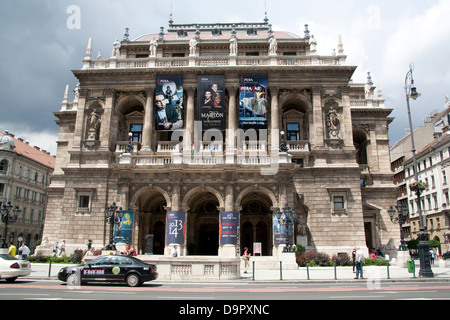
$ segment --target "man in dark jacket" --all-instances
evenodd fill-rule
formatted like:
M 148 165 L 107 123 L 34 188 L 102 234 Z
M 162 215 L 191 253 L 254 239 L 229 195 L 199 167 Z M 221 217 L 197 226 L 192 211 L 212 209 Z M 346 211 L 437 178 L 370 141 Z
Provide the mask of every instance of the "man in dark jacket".
M 173 129 L 173 124 L 178 121 L 178 112 L 171 104 L 167 104 L 167 101 L 162 93 L 158 93 L 155 98 L 156 109 L 155 118 L 156 126 L 156 130 L 169 130 Z

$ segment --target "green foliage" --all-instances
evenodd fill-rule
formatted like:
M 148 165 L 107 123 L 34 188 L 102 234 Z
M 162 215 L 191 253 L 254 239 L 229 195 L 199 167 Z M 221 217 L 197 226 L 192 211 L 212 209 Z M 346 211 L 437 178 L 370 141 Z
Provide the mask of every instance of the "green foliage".
M 333 255 L 332 260 L 335 261 L 337 266 L 350 266 L 352 265 L 352 261 L 350 256 L 346 253 L 342 253 L 344 254 Z
M 384 259 L 375 258 L 375 259 L 370 258 L 366 258 L 365 261 L 364 266 L 385 266 L 387 265 L 387 261 Z
M 297 245 L 293 247 L 294 252 L 298 253 L 302 253 L 306 252 L 306 248 L 300 244 L 297 244 Z
M 72 255 L 68 256 L 64 255 L 63 256 L 45 255 L 40 254 L 36 255 L 31 255 L 27 257 L 27 260 L 33 263 L 49 263 L 51 259 L 52 264 L 53 263 L 68 264 L 80 264 L 84 255 L 85 251 L 81 250 L 75 250 L 75 251 Z

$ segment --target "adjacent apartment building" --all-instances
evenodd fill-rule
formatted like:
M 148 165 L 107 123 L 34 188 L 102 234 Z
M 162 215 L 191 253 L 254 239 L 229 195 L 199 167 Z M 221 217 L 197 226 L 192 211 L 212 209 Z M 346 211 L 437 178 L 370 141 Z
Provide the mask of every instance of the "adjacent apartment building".
M 22 138 L 16 138 L 13 134 L 6 132 L 0 132 L 0 207 L 9 203 L 15 208 L 17 206 L 20 211 L 15 222 L 9 222 L 6 235 L 3 220 L 0 221 L 0 231 L 2 242 L 4 238 L 7 244 L 11 242 L 18 247 L 24 242 L 29 248 L 33 250 L 42 238 L 42 234 L 46 212 L 47 196 L 47 189 L 51 181 L 51 176 L 55 166 L 55 158 L 48 152 L 36 146 L 32 146 Z M 9 213 L 13 216 L 13 208 Z

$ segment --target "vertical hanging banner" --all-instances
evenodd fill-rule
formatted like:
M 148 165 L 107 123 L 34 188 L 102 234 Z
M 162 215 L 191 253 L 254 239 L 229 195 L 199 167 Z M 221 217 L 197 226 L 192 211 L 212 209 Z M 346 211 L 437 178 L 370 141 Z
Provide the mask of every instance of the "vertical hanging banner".
M 168 211 L 166 218 L 166 243 L 169 244 L 173 243 L 176 244 L 185 244 L 186 215 L 186 211 Z
M 155 131 L 170 131 L 183 128 L 183 76 L 156 76 L 156 82 L 154 107 L 155 111 Z
M 283 212 L 279 221 L 275 213 L 273 213 L 274 243 L 276 245 L 293 243 L 293 234 L 294 236 L 293 229 L 293 222 L 292 217 L 289 217 L 287 223 L 287 227 L 286 224 L 286 219 L 287 219 L 284 212 Z
M 239 120 L 240 128 L 245 129 L 267 129 L 268 101 L 267 92 L 268 81 L 266 75 L 244 75 L 240 77 L 239 108 Z
M 238 237 L 237 233 L 239 222 L 239 212 L 229 211 L 220 212 L 220 244 L 224 245 L 229 244 L 236 245 Z
M 132 211 L 124 211 L 122 218 L 114 225 L 114 243 L 132 243 L 133 220 L 134 216 L 134 212 Z
M 225 76 L 217 75 L 197 76 L 197 98 L 198 120 L 202 122 L 202 129 L 205 130 L 212 129 L 225 130 L 225 98 L 224 94 L 225 82 Z

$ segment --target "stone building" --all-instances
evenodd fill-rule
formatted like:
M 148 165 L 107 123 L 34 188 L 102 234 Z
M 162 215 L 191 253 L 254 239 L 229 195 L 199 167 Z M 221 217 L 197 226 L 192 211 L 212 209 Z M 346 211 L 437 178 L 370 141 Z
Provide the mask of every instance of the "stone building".
M 309 249 L 333 254 L 348 253 L 357 245 L 367 252 L 378 247 L 389 249 L 398 245 L 399 229 L 390 222 L 387 210 L 397 202 L 390 165 L 388 128 L 392 109 L 386 108 L 380 91 L 376 92 L 369 73 L 366 83 L 354 84 L 351 77 L 357 67 L 347 65 L 342 42 L 336 35 L 338 50 L 326 55 L 318 55 L 316 40 L 306 25 L 304 35 L 273 31 L 268 19 L 261 23 L 174 24 L 171 19 L 168 30 L 130 40 L 128 28 L 122 41 L 116 40 L 110 57 L 92 56 L 93 42 L 89 39 L 82 68 L 73 72 L 79 83 L 75 90 L 75 99 L 70 103 L 67 87 L 61 109 L 55 113 L 59 127 L 56 166 L 49 192 L 48 212 L 44 230 L 45 244 L 40 249 L 50 251 L 52 243 L 66 239 L 66 251 L 84 247 L 90 238 L 97 249 L 108 244 L 111 234 L 104 210 L 113 203 L 127 213 L 128 231 L 126 240 L 136 247 L 140 254 L 153 254 L 152 259 L 170 256 L 174 245 L 178 245 L 181 256 L 238 257 L 243 248 L 258 244 L 262 257 L 278 257 L 285 244 L 300 243 Z M 293 220 L 283 214 L 293 208 L 297 214 Z M 122 243 L 116 229 L 113 238 Z M 283 213 L 280 220 L 276 216 L 277 211 Z
M 10 215 L 14 215 L 13 211 L 16 206 L 20 211 L 17 216 L 17 220 L 13 222 L 8 223 L 7 233 L 5 236 L 4 221 L 0 220 L 0 228 L 1 240 L 5 239 L 7 243 L 11 242 L 18 248 L 24 242 L 33 251 L 39 240 L 41 240 L 46 210 L 47 194 L 47 188 L 50 183 L 52 174 L 55 164 L 55 158 L 48 152 L 36 146 L 32 146 L 22 138 L 16 138 L 13 134 L 6 132 L 0 132 L 0 208 L 4 205 L 11 204 Z

